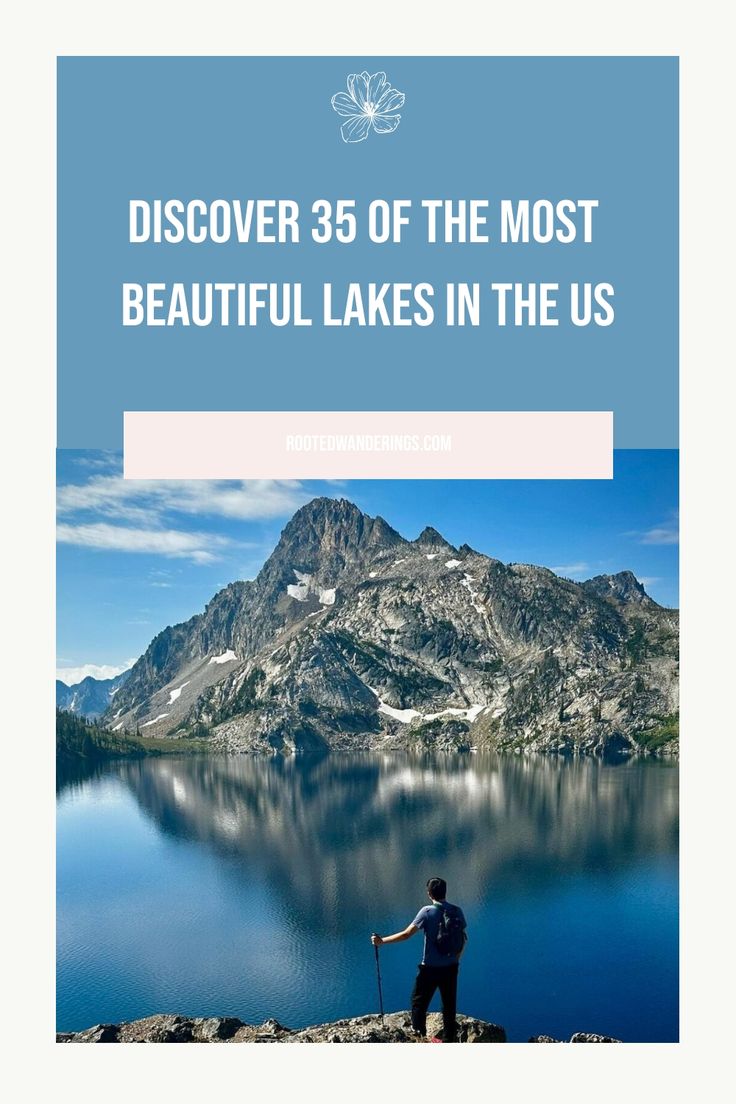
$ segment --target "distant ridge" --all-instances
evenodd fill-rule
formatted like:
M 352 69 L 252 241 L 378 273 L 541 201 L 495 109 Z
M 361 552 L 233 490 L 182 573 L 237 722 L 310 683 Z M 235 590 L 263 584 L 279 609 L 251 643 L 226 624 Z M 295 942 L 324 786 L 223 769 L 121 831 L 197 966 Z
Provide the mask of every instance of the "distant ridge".
M 116 677 L 108 679 L 99 679 L 89 676 L 70 686 L 57 678 L 56 683 L 56 703 L 57 707 L 91 720 L 99 718 L 109 707 L 117 690 L 124 684 L 129 672 L 127 670 Z

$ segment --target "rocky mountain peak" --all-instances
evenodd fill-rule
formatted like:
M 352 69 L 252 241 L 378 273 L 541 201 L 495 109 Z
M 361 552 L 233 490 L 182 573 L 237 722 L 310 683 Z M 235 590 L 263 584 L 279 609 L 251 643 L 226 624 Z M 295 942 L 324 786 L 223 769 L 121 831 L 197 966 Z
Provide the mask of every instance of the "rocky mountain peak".
M 382 517 L 369 517 L 349 500 L 321 497 L 314 499 L 299 509 L 284 529 L 271 560 L 288 564 L 301 570 L 316 570 L 321 566 L 328 569 L 339 570 L 350 562 L 363 559 L 368 554 L 406 542 Z
M 582 586 L 604 598 L 612 598 L 620 602 L 653 603 L 653 601 L 647 593 L 644 587 L 630 570 L 626 570 L 610 575 L 598 575 L 585 582 Z
M 300 529 L 305 525 L 310 525 L 326 527 L 336 527 L 340 525 L 355 525 L 363 515 L 359 508 L 350 500 L 343 498 L 333 498 L 326 496 L 320 496 L 311 500 L 297 510 L 285 527 L 285 534 L 294 529 Z
M 426 526 L 413 543 L 422 546 L 436 547 L 438 546 L 449 550 L 454 551 L 453 547 L 436 529 L 431 526 Z

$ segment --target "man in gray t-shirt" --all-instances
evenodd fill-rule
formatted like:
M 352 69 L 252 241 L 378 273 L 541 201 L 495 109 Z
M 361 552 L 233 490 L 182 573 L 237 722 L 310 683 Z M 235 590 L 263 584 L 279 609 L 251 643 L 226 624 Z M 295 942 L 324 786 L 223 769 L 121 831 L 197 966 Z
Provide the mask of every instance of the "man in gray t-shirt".
M 456 1042 L 456 999 L 459 962 L 467 940 L 465 918 L 461 908 L 446 901 L 447 884 L 442 878 L 431 878 L 426 885 L 431 904 L 421 908 L 412 922 L 403 931 L 384 937 L 375 934 L 370 938 L 374 946 L 404 941 L 420 930 L 425 934 L 422 960 L 419 965 L 411 1000 L 412 1025 L 416 1034 L 421 1037 L 426 1036 L 426 1017 L 428 1008 L 435 991 L 439 988 L 442 1001 L 443 1027 L 443 1042 Z M 447 933 L 447 923 L 442 923 L 445 917 L 450 918 L 451 935 Z

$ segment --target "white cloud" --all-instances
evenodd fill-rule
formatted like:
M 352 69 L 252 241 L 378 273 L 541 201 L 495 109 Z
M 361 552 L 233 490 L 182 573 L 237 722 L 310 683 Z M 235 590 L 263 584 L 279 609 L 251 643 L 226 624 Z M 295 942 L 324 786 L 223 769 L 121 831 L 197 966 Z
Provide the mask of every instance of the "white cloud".
M 174 584 L 173 579 L 173 574 L 171 570 L 156 568 L 151 568 L 148 573 L 148 585 L 155 588 L 162 588 L 166 589 L 173 588 Z M 177 569 L 177 573 L 181 573 L 181 569 Z
M 587 576 L 590 570 L 589 564 L 585 562 L 572 563 L 554 566 L 550 568 L 555 574 L 571 578 Z
M 120 475 L 94 475 L 84 484 L 66 484 L 59 487 L 57 498 L 57 510 L 60 515 L 83 512 L 90 512 L 140 524 L 156 523 L 162 514 L 171 512 L 199 516 L 216 516 L 240 520 L 257 520 L 289 515 L 310 498 L 310 493 L 296 480 L 219 481 L 209 480 L 182 481 L 160 480 L 126 480 Z
M 156 554 L 172 558 L 184 558 L 198 564 L 213 563 L 220 558 L 219 553 L 234 543 L 221 535 L 187 532 L 171 529 L 149 529 L 117 526 L 104 523 L 80 525 L 62 523 L 57 526 L 57 542 L 102 550 Z
M 673 545 L 678 543 L 679 539 L 679 534 L 677 520 L 669 522 L 666 522 L 659 526 L 654 527 L 641 535 L 641 543 L 652 545 Z
M 103 470 L 110 471 L 114 469 L 120 469 L 122 462 L 122 454 L 118 452 L 106 450 L 95 451 L 75 456 L 71 449 L 70 451 L 72 463 L 79 467 L 90 470 Z
M 667 519 L 645 531 L 630 531 L 624 535 L 636 538 L 640 544 L 657 545 L 673 545 L 679 542 L 679 515 L 677 510 L 673 510 Z
M 61 667 L 56 669 L 56 678 L 62 681 L 69 686 L 75 685 L 85 678 L 90 676 L 97 679 L 106 679 L 113 678 L 132 667 L 138 657 L 132 657 L 117 665 L 100 665 L 90 663 L 75 667 Z
M 660 577 L 646 576 L 641 576 L 637 575 L 638 582 L 646 588 L 655 584 L 661 581 Z

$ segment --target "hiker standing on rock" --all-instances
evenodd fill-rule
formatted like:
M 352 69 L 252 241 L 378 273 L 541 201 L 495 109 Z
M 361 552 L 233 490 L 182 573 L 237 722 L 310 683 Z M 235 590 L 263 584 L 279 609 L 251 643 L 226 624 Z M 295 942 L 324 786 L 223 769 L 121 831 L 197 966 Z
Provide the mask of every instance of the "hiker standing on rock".
M 443 1032 L 441 1042 L 456 1042 L 456 1020 L 458 963 L 467 942 L 466 921 L 461 908 L 446 901 L 447 886 L 444 878 L 432 877 L 427 883 L 427 891 L 431 904 L 421 908 L 412 922 L 402 931 L 385 937 L 375 934 L 371 936 L 371 943 L 377 947 L 384 944 L 403 942 L 422 929 L 424 936 L 424 948 L 411 998 L 412 1027 L 417 1036 L 426 1037 L 426 1021 L 427 1011 L 435 991 L 439 988 L 442 1002 Z

